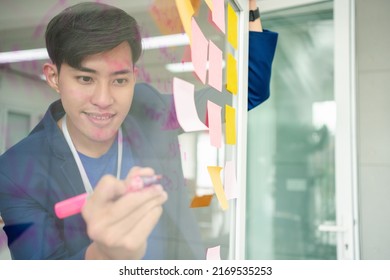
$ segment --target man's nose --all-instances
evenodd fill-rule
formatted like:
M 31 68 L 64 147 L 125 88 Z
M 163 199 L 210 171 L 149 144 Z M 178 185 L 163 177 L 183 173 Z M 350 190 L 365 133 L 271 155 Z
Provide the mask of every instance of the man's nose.
M 109 85 L 108 85 L 104 83 L 101 83 L 97 84 L 94 90 L 93 95 L 91 99 L 91 102 L 95 105 L 101 108 L 105 108 L 108 107 L 113 104 L 113 97 L 111 93 Z

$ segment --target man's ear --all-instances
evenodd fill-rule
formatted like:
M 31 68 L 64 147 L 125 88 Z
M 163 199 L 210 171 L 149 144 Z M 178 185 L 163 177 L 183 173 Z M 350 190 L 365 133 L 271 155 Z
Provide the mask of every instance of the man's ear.
M 59 88 L 58 84 L 59 76 L 58 70 L 56 65 L 51 63 L 45 63 L 43 67 L 43 72 L 46 78 L 46 81 L 49 86 L 59 93 Z

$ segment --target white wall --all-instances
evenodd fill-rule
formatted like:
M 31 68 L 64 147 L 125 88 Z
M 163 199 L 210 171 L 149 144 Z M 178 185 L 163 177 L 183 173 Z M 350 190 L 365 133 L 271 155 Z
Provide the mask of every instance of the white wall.
M 390 0 L 356 0 L 356 40 L 357 62 L 357 123 L 359 202 L 360 236 L 361 259 L 390 259 L 390 137 L 390 127 L 389 123 L 390 117 L 390 38 L 389 34 L 390 20 Z

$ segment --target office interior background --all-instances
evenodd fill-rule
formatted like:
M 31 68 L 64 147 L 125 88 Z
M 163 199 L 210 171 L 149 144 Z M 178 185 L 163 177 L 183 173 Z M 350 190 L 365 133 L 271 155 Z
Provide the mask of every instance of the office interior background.
M 336 0 L 332 1 L 310 0 L 259 0 L 259 4 L 264 28 L 279 32 L 279 38 L 273 68 L 270 100 L 248 113 L 247 170 L 245 236 L 242 241 L 247 259 L 390 259 L 390 131 L 388 123 L 390 116 L 390 39 L 388 35 L 390 2 L 386 0 Z M 40 76 L 43 60 L 9 63 L 0 63 L 0 154 L 27 134 L 42 117 L 49 104 L 58 98 Z M 44 47 L 44 28 L 50 18 L 67 6 L 81 1 L 43 0 L 33 4 L 25 0 L 0 0 L 0 53 L 4 52 Z M 140 62 L 140 81 L 150 82 L 162 92 L 169 92 L 173 75 L 197 83 L 191 72 L 172 72 L 165 65 L 181 62 L 184 46 L 162 50 L 146 50 Z M 229 224 L 231 219 L 214 204 L 197 212 L 204 237 L 211 245 L 217 238 L 223 241 L 223 257 L 227 259 L 230 243 Z M 123 8 L 138 20 L 146 37 L 155 36 L 159 31 L 152 23 L 150 8 L 154 1 L 133 1 L 107 0 L 102 2 Z M 202 133 L 193 133 L 182 136 L 182 145 L 192 151 L 194 159 L 204 148 L 205 137 Z M 184 164 L 184 171 L 189 183 L 200 188 L 195 191 L 206 193 L 211 190 L 193 164 Z M 221 46 L 225 43 L 204 19 L 201 28 Z M 0 231 L 0 259 L 10 259 L 4 234 Z M 217 163 L 223 161 L 224 153 L 210 153 Z M 195 165 L 203 160 L 198 157 Z M 205 3 L 201 7 L 201 17 Z

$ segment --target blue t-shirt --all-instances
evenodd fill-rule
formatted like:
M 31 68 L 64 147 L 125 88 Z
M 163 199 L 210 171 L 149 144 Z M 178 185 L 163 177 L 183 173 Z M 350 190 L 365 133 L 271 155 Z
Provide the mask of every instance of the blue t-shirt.
M 81 153 L 78 153 L 79 155 L 92 187 L 93 189 L 103 176 L 109 174 L 116 176 L 117 172 L 117 168 L 118 140 L 116 139 L 110 148 L 105 154 L 98 158 L 89 157 Z M 160 223 L 158 223 L 148 238 L 147 250 L 143 259 L 165 259 L 164 253 L 166 252 L 163 247 L 164 242 L 159 242 L 159 235 L 162 231 Z M 125 179 L 131 168 L 135 165 L 130 145 L 124 140 L 123 145 L 122 167 L 120 176 L 122 180 Z
M 107 152 L 98 158 L 94 158 L 90 157 L 78 152 L 79 155 L 92 187 L 95 188 L 99 180 L 105 175 L 110 174 L 116 177 L 117 169 L 118 140 L 116 139 L 113 144 Z M 123 156 L 122 168 L 121 173 L 121 179 L 125 178 L 128 172 L 122 169 L 126 166 L 129 171 L 133 165 L 131 153 L 130 151 L 130 156 Z M 125 148 L 123 153 L 125 154 Z

